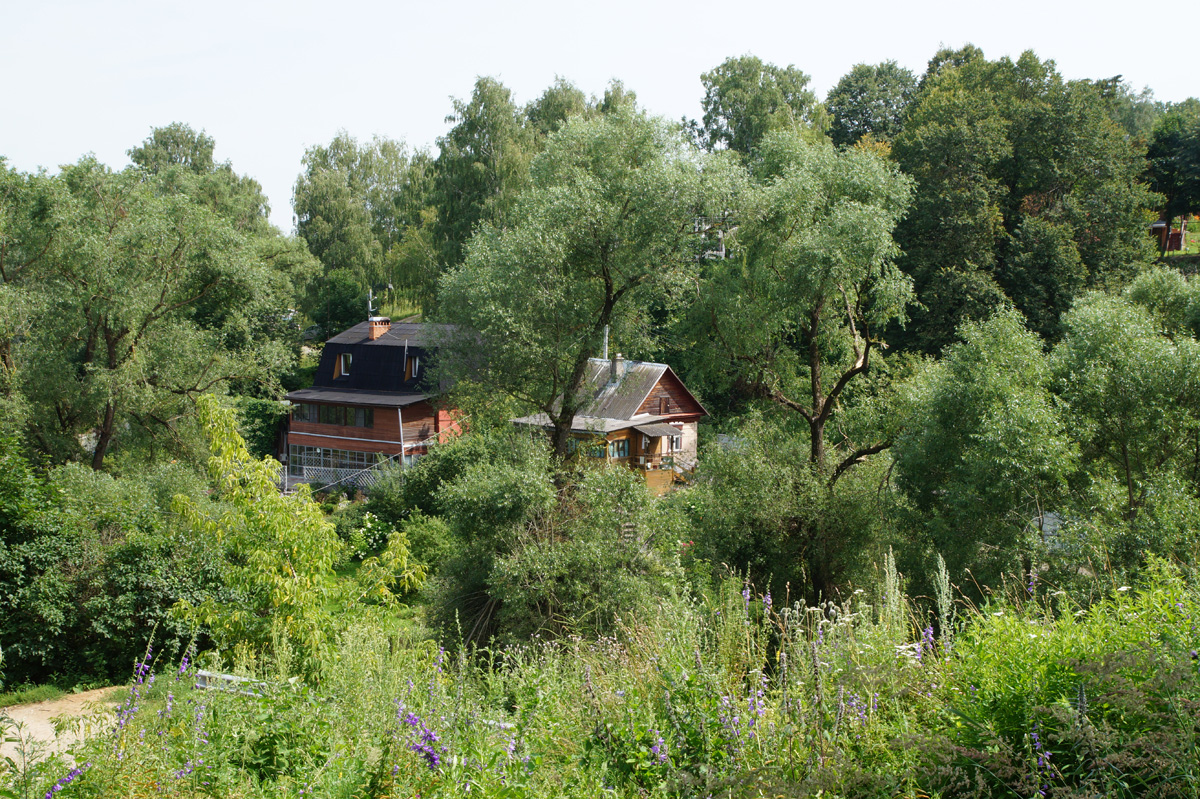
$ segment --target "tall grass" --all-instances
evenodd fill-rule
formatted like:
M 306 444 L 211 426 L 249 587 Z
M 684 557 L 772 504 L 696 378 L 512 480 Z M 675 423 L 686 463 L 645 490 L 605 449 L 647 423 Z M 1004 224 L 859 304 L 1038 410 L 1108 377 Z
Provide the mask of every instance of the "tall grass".
M 734 577 L 705 593 L 682 592 L 646 614 L 622 616 L 613 635 L 595 640 L 532 640 L 520 646 L 449 653 L 427 639 L 386 633 L 368 620 L 346 629 L 316 688 L 290 676 L 286 646 L 277 649 L 275 662 L 244 662 L 239 669 L 256 680 L 227 691 L 196 690 L 192 664 L 152 663 L 157 679 L 134 682 L 116 729 L 80 745 L 72 762 L 83 771 L 51 791 L 71 771 L 66 761 L 43 768 L 35 788 L 23 788 L 11 772 L 0 784 L 14 796 L 344 797 L 779 796 L 1077 796 L 1200 795 L 1200 666 L 1196 665 L 1200 595 L 1164 567 L 1141 590 L 1120 590 L 1085 612 L 1058 595 L 1015 597 L 976 609 L 951 609 L 940 596 L 936 613 L 941 635 L 905 597 L 890 559 L 878 591 L 812 607 L 759 593 Z

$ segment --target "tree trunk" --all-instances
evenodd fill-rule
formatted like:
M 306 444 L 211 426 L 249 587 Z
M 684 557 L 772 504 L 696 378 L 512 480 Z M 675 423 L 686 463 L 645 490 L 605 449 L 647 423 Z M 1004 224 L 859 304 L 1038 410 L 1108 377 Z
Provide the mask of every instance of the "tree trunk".
M 113 404 L 110 400 L 106 405 L 104 419 L 93 455 L 91 466 L 95 471 L 101 471 L 106 452 L 112 440 L 115 415 L 115 409 Z

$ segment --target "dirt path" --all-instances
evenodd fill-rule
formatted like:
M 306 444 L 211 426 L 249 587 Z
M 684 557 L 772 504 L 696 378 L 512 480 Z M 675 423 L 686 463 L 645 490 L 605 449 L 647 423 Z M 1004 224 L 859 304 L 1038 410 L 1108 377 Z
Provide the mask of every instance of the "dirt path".
M 14 706 L 0 711 L 0 715 L 7 715 L 23 725 L 21 735 L 37 742 L 34 746 L 42 753 L 65 751 L 78 737 L 69 731 L 61 737 L 57 736 L 53 719 L 62 716 L 82 716 L 90 712 L 96 704 L 102 704 L 111 711 L 116 705 L 122 689 L 110 687 L 68 695 L 56 699 L 30 704 Z M 0 756 L 8 756 L 18 760 L 18 746 L 14 743 L 5 743 L 0 748 Z M 9 729 L 9 736 L 15 736 L 14 730 Z

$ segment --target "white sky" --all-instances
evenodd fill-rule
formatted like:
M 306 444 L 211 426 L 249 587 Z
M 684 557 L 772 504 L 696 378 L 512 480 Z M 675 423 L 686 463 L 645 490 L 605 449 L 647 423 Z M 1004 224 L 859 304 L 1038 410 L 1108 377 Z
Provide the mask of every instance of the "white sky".
M 205 3 L 165 0 L 0 0 L 0 154 L 19 170 L 55 169 L 89 152 L 116 169 L 129 164 L 126 154 L 156 127 L 180 120 L 216 139 L 216 158 L 261 181 L 272 205 L 272 221 L 286 232 L 292 230 L 291 191 L 306 147 L 328 142 L 340 128 L 363 140 L 376 134 L 431 148 L 446 129 L 451 97 L 467 98 L 478 75 L 495 75 L 512 89 L 518 104 L 535 98 L 560 75 L 595 95 L 614 77 L 636 92 L 643 107 L 669 118 L 700 117 L 701 74 L 730 56 L 751 53 L 781 66 L 792 64 L 811 75 L 821 97 L 856 63 L 893 59 L 919 74 L 938 47 L 975 43 L 992 59 L 1032 49 L 1042 58 L 1053 58 L 1067 79 L 1123 76 L 1137 88 L 1149 85 L 1160 100 L 1178 101 L 1200 92 L 1192 75 L 1195 49 L 1170 24 L 1176 12 L 1102 0 L 1089 3 L 1024 0 L 985 3 L 942 0 L 819 2 L 610 0 L 606 2 L 460 0 L 450 3 L 285 0 L 211 0 Z

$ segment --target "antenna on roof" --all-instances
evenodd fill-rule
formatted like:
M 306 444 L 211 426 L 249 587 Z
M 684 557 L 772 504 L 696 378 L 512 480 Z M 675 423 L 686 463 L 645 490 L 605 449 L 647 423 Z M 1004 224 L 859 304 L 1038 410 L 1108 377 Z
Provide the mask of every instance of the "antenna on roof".
M 368 294 L 368 319 L 372 318 L 375 314 L 373 306 L 373 289 L 369 287 Z
M 609 331 L 609 326 L 605 324 L 604 331 L 602 356 L 603 361 L 608 359 Z

